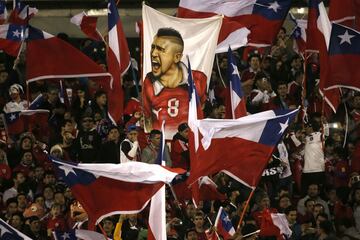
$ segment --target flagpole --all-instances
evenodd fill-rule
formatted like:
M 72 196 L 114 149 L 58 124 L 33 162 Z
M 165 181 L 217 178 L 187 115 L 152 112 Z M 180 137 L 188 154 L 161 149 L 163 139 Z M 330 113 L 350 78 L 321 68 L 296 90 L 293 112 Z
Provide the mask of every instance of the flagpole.
M 108 238 L 105 231 L 104 230 L 100 223 L 96 225 L 100 228 L 100 229 L 105 239 L 106 240 L 108 240 Z
M 213 226 L 214 226 L 212 222 L 209 217 L 208 215 L 206 218 L 212 227 Z M 215 232 L 217 239 L 221 239 L 220 238 L 215 228 L 216 228 L 216 227 L 212 230 Z M 220 209 L 219 210 L 220 212 Z
M 249 205 L 251 199 L 254 193 L 256 188 L 253 188 L 247 200 L 244 208 L 241 214 L 240 219 L 238 224 L 237 229 L 240 229 L 242 221 L 243 221 L 246 211 Z
M 215 57 L 218 71 L 220 79 L 222 83 L 225 88 L 227 87 L 222 77 L 221 71 L 220 68 L 218 59 L 218 55 L 216 54 L 215 53 Z

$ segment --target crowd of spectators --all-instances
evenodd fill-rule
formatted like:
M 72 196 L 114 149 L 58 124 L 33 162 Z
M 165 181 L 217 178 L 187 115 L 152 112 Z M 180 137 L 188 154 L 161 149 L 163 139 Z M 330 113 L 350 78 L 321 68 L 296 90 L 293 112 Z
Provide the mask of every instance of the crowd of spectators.
M 190 201 L 179 201 L 169 188 L 167 192 L 166 218 L 168 239 L 207 239 L 205 231 L 210 229 L 220 206 L 224 207 L 234 227 L 237 228 L 241 213 L 246 212 L 244 220 L 233 239 L 256 239 L 258 234 L 242 237 L 259 229 L 263 211 L 284 213 L 293 233 L 290 239 L 360 239 L 360 125 L 360 94 L 352 90 L 343 90 L 340 104 L 334 114 L 323 99 L 318 87 L 320 67 L 317 54 L 308 54 L 305 59 L 292 50 L 292 43 L 285 30 L 281 29 L 273 46 L 260 54 L 256 49 L 244 54 L 244 48 L 233 52 L 237 57 L 248 114 L 254 114 L 265 110 L 302 108 L 295 123 L 288 130 L 274 152 L 247 209 L 245 204 L 251 190 L 223 173 L 210 176 L 217 185 L 218 191 L 226 195 L 226 200 L 202 201 L 197 207 Z M 24 80 L 25 59 L 21 58 L 13 70 L 14 59 L 3 55 L 0 65 L 0 109 L 6 114 L 27 109 L 30 101 L 41 95 L 37 108 L 49 110 L 48 126 L 44 132 L 44 126 L 37 124 L 29 125 L 23 133 L 14 135 L 6 131 L 4 117 L 0 154 L 0 201 L 1 217 L 13 227 L 34 239 L 53 239 L 52 230 L 66 231 L 75 227 L 86 228 L 86 214 L 67 186 L 58 180 L 55 172 L 44 151 L 62 160 L 85 163 L 113 163 L 118 164 L 129 161 L 156 162 L 162 132 L 157 129 L 145 134 L 143 116 L 141 110 L 141 84 L 130 72 L 123 77 L 124 103 L 124 122 L 118 126 L 112 125 L 107 112 L 107 94 L 99 86 L 98 80 L 86 79 L 65 79 L 59 80 L 39 81 L 26 85 Z M 225 118 L 228 84 L 226 77 L 227 59 L 225 54 L 218 54 L 211 76 L 207 100 L 203 108 L 206 118 Z M 141 214 L 111 216 L 101 222 L 102 232 L 112 238 L 121 231 L 121 239 L 146 239 L 147 219 L 147 208 Z M 186 123 L 181 123 L 174 138 L 168 141 L 165 151 L 165 159 L 168 166 L 189 169 L 188 133 L 189 129 Z M 101 48 L 87 39 L 83 48 L 84 52 L 94 58 L 93 49 Z M 103 63 L 100 56 L 96 61 Z M 26 95 L 27 86 L 29 99 Z

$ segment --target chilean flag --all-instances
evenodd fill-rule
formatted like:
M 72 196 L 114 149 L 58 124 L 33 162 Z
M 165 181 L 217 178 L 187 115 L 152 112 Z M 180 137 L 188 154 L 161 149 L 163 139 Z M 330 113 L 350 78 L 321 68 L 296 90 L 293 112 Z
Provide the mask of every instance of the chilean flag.
M 344 25 L 357 30 L 358 31 L 360 31 L 360 0 L 344 0 L 340 1 L 332 0 L 329 4 L 329 17 L 330 21 Z
M 224 240 L 228 240 L 229 239 L 235 234 L 235 230 L 233 226 L 229 217 L 223 208 L 224 207 L 220 207 L 215 221 L 214 227 L 216 227 L 218 234 L 222 236 Z
M 100 33 L 97 29 L 97 19 L 99 18 L 92 16 L 87 16 L 85 12 L 80 12 L 82 13 L 77 14 L 70 19 L 70 22 L 74 24 L 79 27 L 83 33 L 91 39 L 95 40 L 96 41 L 102 41 L 103 39 L 102 35 Z
M 7 17 L 7 13 L 6 4 L 5 0 L 0 0 L 0 24 L 2 24 L 6 21 Z
M 32 239 L 28 237 L 10 225 L 2 219 L 0 219 L 0 239 L 8 240 L 32 240 Z
M 298 53 L 305 53 L 306 47 L 306 38 L 307 20 L 301 19 L 297 19 L 290 13 L 289 15 L 291 20 L 295 23 L 295 27 L 291 35 L 294 41 L 294 51 Z
M 272 213 L 267 209 L 266 209 L 262 211 L 260 231 L 259 235 L 263 237 L 274 237 L 274 236 L 279 240 L 287 239 L 291 237 L 292 233 L 291 228 L 290 230 L 289 225 L 285 214 L 273 213 Z M 284 234 L 286 237 L 288 238 L 284 238 Z
M 359 66 L 360 58 L 360 32 L 342 25 L 336 24 L 332 24 L 332 28 L 330 41 L 330 45 L 328 50 L 329 58 L 329 77 L 324 86 L 325 90 L 340 87 L 345 87 L 360 91 L 360 70 Z
M 273 111 L 267 111 L 233 120 L 227 119 L 222 120 L 218 119 L 205 119 L 194 122 L 202 135 L 201 144 L 199 144 L 198 149 L 195 153 L 195 157 L 191 159 L 190 175 L 187 182 L 192 183 L 202 176 L 210 175 L 222 171 L 226 173 L 235 179 L 250 187 L 255 187 L 260 179 L 263 170 L 266 166 L 274 148 L 282 136 L 297 114 L 298 110 L 288 111 L 290 110 L 275 110 Z
M 29 26 L 28 30 L 26 56 L 27 61 L 26 75 L 27 83 L 38 80 L 55 78 L 59 79 L 64 78 L 91 77 L 106 77 L 111 78 L 110 74 L 104 71 L 102 67 L 97 64 L 79 50 L 68 43 L 50 34 L 30 26 Z
M 229 45 L 227 56 L 228 61 L 226 62 L 228 63 L 227 70 L 227 76 L 230 84 L 230 88 L 231 110 L 231 114 L 233 119 L 236 119 L 247 115 L 246 105 L 246 101 L 242 90 L 240 77 L 236 61 L 234 57 L 231 49 Z
M 3 24 L 5 25 L 0 25 L 0 50 L 2 50 L 9 55 L 16 57 L 18 54 L 20 50 L 21 45 L 24 38 L 24 27 L 20 25 L 12 24 Z
M 49 111 L 40 109 L 38 110 L 24 110 L 19 112 L 15 112 L 7 113 L 5 115 L 6 124 L 6 128 L 9 134 L 12 135 L 16 135 L 21 133 L 30 128 L 32 128 L 36 127 L 36 125 L 41 129 L 45 131 L 47 130 L 48 132 L 48 123 Z
M 321 0 L 310 0 L 309 3 L 308 26 L 307 27 L 307 51 L 312 51 L 319 52 L 320 58 L 320 78 L 319 89 L 329 107 L 335 112 L 336 112 L 338 106 L 341 102 L 340 93 L 339 89 L 335 89 L 324 92 L 325 85 L 329 78 L 329 68 L 328 66 L 329 58 L 327 50 L 329 45 L 331 29 L 331 24 L 327 15 L 326 8 Z
M 183 182 L 179 183 L 173 185 L 173 189 L 176 194 L 178 200 L 180 201 L 193 200 L 193 201 L 197 206 L 199 203 L 199 201 L 212 200 L 226 200 L 226 196 L 218 191 L 216 183 L 213 182 L 208 176 L 204 176 L 190 186 L 185 183 L 187 182 Z
M 75 197 L 81 204 L 89 216 L 89 227 L 93 228 L 95 224 L 100 222 L 106 216 L 117 214 L 130 214 L 137 213 L 144 209 L 154 194 L 158 192 L 164 185 L 164 183 L 169 183 L 179 174 L 185 171 L 175 169 L 169 170 L 157 165 L 138 162 L 131 162 L 123 164 L 78 164 L 67 162 L 62 162 L 49 156 L 56 168 L 59 178 L 64 180 L 66 184 L 70 187 Z
M 152 196 L 150 205 L 149 218 L 149 224 L 148 235 L 147 239 L 152 240 L 167 240 L 166 231 L 166 203 L 165 184 Z M 165 166 L 164 156 L 165 138 L 165 120 L 162 123 L 161 131 L 162 131 L 157 161 L 154 163 L 160 165 Z
M 114 79 L 111 91 L 108 92 L 109 113 L 114 123 L 118 123 L 122 120 L 124 100 L 121 80 L 121 76 L 127 71 L 130 65 L 130 56 L 128 47 L 127 43 L 120 19 L 115 1 L 113 0 L 109 0 L 108 7 L 108 34 L 109 44 L 107 60 L 108 66 L 108 70 L 112 75 Z
M 25 5 L 19 0 L 14 0 L 15 2 L 15 6 L 11 13 L 7 22 L 22 25 L 26 25 L 33 16 L 37 14 L 38 10 L 35 8 L 27 6 L 29 5 Z
M 104 235 L 97 232 L 81 229 L 72 229 L 72 230 L 67 232 L 63 232 L 55 230 L 53 233 L 55 240 L 76 240 L 81 239 L 100 240 L 110 240 L 110 238 L 107 238 L 105 239 Z
M 264 0 L 248 0 L 230 1 L 216 0 L 212 1 L 204 0 L 199 0 L 195 1 L 191 0 L 180 0 L 178 11 L 178 17 L 195 18 L 202 18 L 217 15 L 225 15 L 218 42 L 218 48 L 221 47 L 224 53 L 226 51 L 228 46 L 231 45 L 234 49 L 245 45 L 247 41 L 252 45 L 260 47 L 263 46 L 270 46 L 273 42 L 290 8 L 291 0 L 278 0 L 274 1 Z M 248 36 L 248 30 L 250 30 L 250 34 Z

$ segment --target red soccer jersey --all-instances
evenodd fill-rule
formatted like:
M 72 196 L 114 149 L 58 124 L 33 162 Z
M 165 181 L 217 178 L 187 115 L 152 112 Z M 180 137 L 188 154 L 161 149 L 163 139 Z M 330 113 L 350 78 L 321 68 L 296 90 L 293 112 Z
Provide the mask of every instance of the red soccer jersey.
M 148 74 L 143 83 L 143 97 L 144 113 L 146 118 L 152 118 L 152 129 L 161 129 L 162 120 L 165 120 L 166 124 L 166 131 L 167 139 L 172 137 L 177 131 L 178 125 L 188 120 L 188 113 L 189 99 L 187 73 L 185 65 L 182 65 L 184 78 L 180 85 L 175 88 L 169 88 L 165 87 L 157 80 L 153 78 L 151 73 Z M 207 78 L 205 74 L 199 71 L 192 71 L 194 81 L 196 89 L 200 98 L 201 103 L 205 102 L 206 98 Z

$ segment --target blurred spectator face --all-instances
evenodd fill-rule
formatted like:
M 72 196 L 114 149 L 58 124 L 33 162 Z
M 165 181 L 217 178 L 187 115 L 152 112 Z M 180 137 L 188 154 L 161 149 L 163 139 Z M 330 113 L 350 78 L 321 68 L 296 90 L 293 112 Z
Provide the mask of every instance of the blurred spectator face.
M 68 132 L 72 133 L 70 132 L 74 131 L 74 124 L 71 122 L 66 122 L 66 123 L 63 128 L 64 130 L 64 131 Z
M 46 187 L 43 192 L 44 199 L 47 200 L 52 200 L 54 197 L 54 192 L 51 187 Z
M 267 90 L 267 87 L 269 83 L 268 82 L 267 78 L 260 78 L 262 79 L 257 79 L 256 82 L 256 87 L 261 91 L 263 91 Z
M 114 128 L 110 130 L 108 134 L 108 141 L 116 141 L 118 140 L 120 135 L 118 130 L 115 128 Z
M 219 105 L 217 109 L 217 118 L 220 119 L 224 119 L 225 117 L 226 109 L 224 105 Z
M 10 91 L 10 96 L 12 100 L 15 100 L 19 98 L 20 94 L 19 95 L 19 90 L 15 88 L 11 88 Z
M 161 134 L 154 134 L 151 139 L 151 143 L 155 146 L 157 147 L 160 146 L 161 136 Z
M 306 210 L 307 212 L 312 213 L 314 209 L 315 203 L 314 201 L 307 201 L 306 206 L 305 204 Z
M 26 166 L 28 166 L 32 165 L 33 161 L 33 157 L 31 153 L 32 152 L 25 152 L 23 155 L 22 160 L 22 164 Z
M 63 193 L 59 192 L 57 192 L 56 194 L 55 192 L 54 199 L 54 203 L 56 203 L 60 205 L 65 205 L 65 198 Z
M 354 96 L 353 101 L 353 107 L 358 110 L 360 110 L 360 95 L 358 96 Z
M 25 195 L 21 194 L 20 193 L 17 197 L 18 204 L 18 208 L 21 209 L 25 209 L 27 205 L 27 199 Z
M 252 69 L 256 71 L 260 68 L 260 59 L 257 57 L 252 57 L 250 60 L 249 64 Z
M 43 181 L 45 185 L 51 185 L 55 184 L 56 180 L 55 175 L 52 173 L 47 173 L 45 176 Z
M 351 157 L 353 153 L 355 150 L 355 145 L 353 143 L 349 142 L 348 144 L 347 142 L 347 148 L 349 156 Z M 1 160 L 1 156 L 0 158 Z
M 20 229 L 23 223 L 23 222 L 20 216 L 16 215 L 15 215 L 13 216 L 12 217 L 10 222 L 11 224 L 11 226 L 17 229 Z
M 45 206 L 45 200 L 43 196 L 39 196 L 35 199 L 35 203 L 39 204 L 40 206 L 44 208 Z
M 30 224 L 30 230 L 35 233 L 40 231 L 41 227 L 41 222 L 38 220 L 33 220 Z
M 5 83 L 8 77 L 8 73 L 5 71 L 0 71 L 0 84 L 4 83 L 4 81 Z
M 308 190 L 308 196 L 311 198 L 316 198 L 318 196 L 319 192 L 318 185 L 314 184 L 310 184 L 312 185 L 309 185 Z
M 196 228 L 202 228 L 204 224 L 204 217 L 199 215 L 200 216 L 195 216 L 194 219 L 194 224 Z
M 7 207 L 7 213 L 11 215 L 18 211 L 18 206 L 17 202 L 11 202 Z
M 263 197 L 260 202 L 260 205 L 261 209 L 265 209 L 270 207 L 270 199 L 267 197 Z
M 278 40 L 279 39 L 283 39 L 281 40 L 285 39 L 286 35 L 285 31 L 282 29 L 281 28 L 277 35 Z
M 45 172 L 43 167 L 39 166 L 38 165 L 35 169 L 35 178 L 38 180 L 42 180 L 44 176 L 44 172 Z
M 280 197 L 279 203 L 279 207 L 283 209 L 287 208 L 287 207 L 291 206 L 291 202 L 289 198 L 287 197 L 282 197 L 281 199 Z
M 23 173 L 19 172 L 18 174 L 17 172 L 16 178 L 14 180 L 15 183 L 19 185 L 19 184 L 24 183 L 26 179 Z
M 359 203 L 360 201 L 360 189 L 356 189 L 355 191 L 354 198 L 355 202 Z
M 61 159 L 62 159 L 63 155 L 60 149 L 53 149 L 50 153 L 50 155 L 56 158 Z
M 132 79 L 128 78 L 124 79 L 123 83 L 123 87 L 126 88 L 130 88 L 134 86 L 134 81 Z
M 279 95 L 279 96 L 283 98 L 287 96 L 287 93 L 288 89 L 286 84 L 282 84 L 277 87 L 277 91 Z
M 21 149 L 24 150 L 30 150 L 32 147 L 32 141 L 28 138 L 24 138 L 21 144 Z
M 186 139 L 188 139 L 189 129 L 190 128 L 186 128 L 186 129 L 180 132 L 181 136 L 185 138 Z
M 82 127 L 84 131 L 88 131 L 92 128 L 93 124 L 93 120 L 94 121 L 91 117 L 84 117 L 82 120 Z
M 268 58 L 264 58 L 262 62 L 262 69 L 266 70 L 269 69 L 270 69 L 271 63 L 270 59 Z
M 61 212 L 61 209 L 59 205 L 53 205 L 51 209 L 51 213 L 52 217 L 56 217 L 60 216 Z
M 295 58 L 292 62 L 291 64 L 292 68 L 297 69 L 295 70 L 300 70 L 302 67 L 302 62 L 301 58 Z
M 135 130 L 133 130 L 127 133 L 127 138 L 132 142 L 138 141 L 137 140 L 138 132 Z
M 107 219 L 104 219 L 103 222 L 103 227 L 104 231 L 108 234 L 112 234 L 112 233 L 114 229 L 114 224 L 111 220 Z
M 137 220 L 137 214 L 131 214 L 127 215 L 127 216 L 129 220 L 129 221 L 134 222 L 138 221 Z
M 106 106 L 107 100 L 107 96 L 104 94 L 102 94 L 96 98 L 96 101 L 97 105 L 102 106 Z
M 292 224 L 296 223 L 297 216 L 297 212 L 295 209 L 294 211 L 290 211 L 287 215 L 288 216 L 286 216 L 289 223 Z
M 324 213 L 324 207 L 322 205 L 318 204 L 317 203 L 314 207 L 314 209 L 313 214 L 316 219 L 317 217 L 320 213 Z
M 85 91 L 81 90 L 83 89 L 78 89 L 77 92 L 78 99 L 79 97 L 81 99 L 85 97 Z
M 69 113 L 68 111 L 64 113 L 64 120 L 72 120 L 72 116 L 70 111 Z
M 187 233 L 187 235 L 186 239 L 189 240 L 198 240 L 198 239 L 196 231 L 191 231 Z
M 283 63 L 281 62 L 283 61 L 278 61 L 276 64 L 276 69 L 278 72 L 281 68 Z
M 54 89 L 48 92 L 48 101 L 52 103 L 53 103 L 54 101 L 55 103 L 58 98 L 58 91 Z
M 186 213 L 188 217 L 192 219 L 194 217 L 196 210 L 195 206 L 192 204 L 188 204 L 186 208 Z
M 64 197 L 67 199 L 73 199 L 72 193 L 70 188 L 66 188 L 65 192 L 64 193 Z

